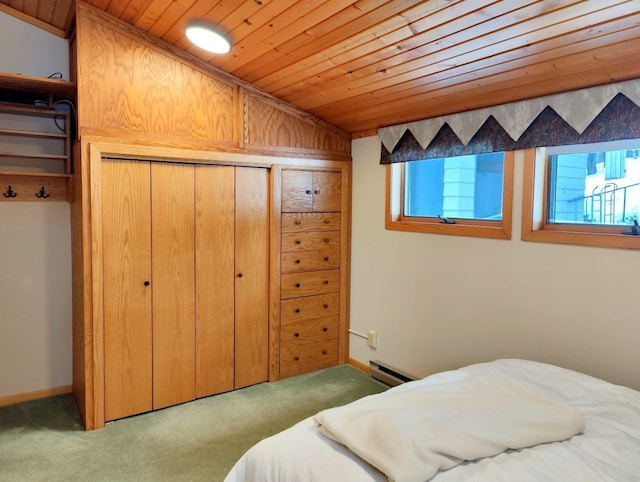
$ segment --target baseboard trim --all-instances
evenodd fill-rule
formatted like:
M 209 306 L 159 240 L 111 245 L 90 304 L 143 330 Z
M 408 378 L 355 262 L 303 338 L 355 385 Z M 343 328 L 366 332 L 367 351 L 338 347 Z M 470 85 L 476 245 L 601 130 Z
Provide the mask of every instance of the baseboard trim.
M 370 374 L 370 366 L 352 358 L 348 358 L 348 364 L 353 366 L 358 369 L 368 374 Z
M 57 387 L 25 393 L 0 397 L 0 407 L 38 399 L 53 396 L 72 393 L 73 389 L 72 385 L 65 386 Z

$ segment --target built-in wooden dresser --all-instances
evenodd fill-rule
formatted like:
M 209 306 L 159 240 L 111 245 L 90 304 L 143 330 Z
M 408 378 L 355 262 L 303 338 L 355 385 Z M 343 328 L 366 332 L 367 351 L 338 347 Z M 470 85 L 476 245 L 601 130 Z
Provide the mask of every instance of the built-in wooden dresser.
M 339 329 L 341 285 L 340 281 L 341 259 L 341 238 L 342 172 L 284 169 L 282 173 L 281 232 L 280 346 L 280 377 L 286 377 L 316 370 L 337 364 L 340 333 Z

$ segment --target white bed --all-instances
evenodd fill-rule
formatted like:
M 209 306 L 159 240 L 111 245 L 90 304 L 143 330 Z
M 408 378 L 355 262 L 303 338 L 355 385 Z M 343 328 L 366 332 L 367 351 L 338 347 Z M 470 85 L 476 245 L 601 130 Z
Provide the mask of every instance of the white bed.
M 392 400 L 382 398 L 408 391 L 430 390 L 444 384 L 453 384 L 484 376 L 498 377 L 506 382 L 515 384 L 547 401 L 574 408 L 582 417 L 584 424 L 577 434 L 565 440 L 541 444 L 519 450 L 507 450 L 496 455 L 458 464 L 447 470 L 440 470 L 430 480 L 437 482 L 468 481 L 496 482 L 501 481 L 558 481 L 563 482 L 602 481 L 640 481 L 640 392 L 555 366 L 523 360 L 510 359 L 472 365 L 461 369 L 437 374 L 393 388 L 383 393 L 366 397 L 349 405 L 377 403 Z M 351 482 L 386 481 L 391 479 L 367 463 L 344 446 L 321 434 L 313 416 L 280 433 L 261 441 L 249 450 L 236 464 L 227 476 L 224 482 L 265 482 L 346 481 Z

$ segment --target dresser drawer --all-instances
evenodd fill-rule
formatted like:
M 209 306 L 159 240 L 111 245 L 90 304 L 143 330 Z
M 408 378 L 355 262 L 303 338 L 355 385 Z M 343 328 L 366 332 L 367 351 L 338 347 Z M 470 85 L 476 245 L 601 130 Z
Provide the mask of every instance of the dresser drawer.
M 288 252 L 282 253 L 281 264 L 281 270 L 283 273 L 303 271 L 336 269 L 340 267 L 340 253 L 339 249 L 320 250 L 295 252 Z
M 281 298 L 284 299 L 315 295 L 334 293 L 338 293 L 340 288 L 340 270 L 329 270 L 327 271 L 318 271 L 295 273 L 287 273 L 281 275 Z
M 326 295 L 310 296 L 285 300 L 281 300 L 281 323 L 297 322 L 310 319 L 334 316 L 339 315 L 340 309 L 340 294 L 330 294 Z
M 318 250 L 330 248 L 340 248 L 340 231 L 331 231 L 329 232 L 297 232 L 282 233 L 282 241 L 281 250 L 282 252 L 305 251 Z
M 280 349 L 280 375 L 284 377 L 296 375 L 336 365 L 338 358 L 338 340 L 333 340 L 307 344 L 296 343 L 295 341 L 289 341 L 281 342 Z
M 281 323 L 280 332 L 280 338 L 281 342 L 309 343 L 334 340 L 338 340 L 338 315 L 333 317 L 319 318 L 301 321 L 285 321 Z
M 282 216 L 282 232 L 320 231 L 333 231 L 340 230 L 341 216 L 339 213 L 284 213 Z

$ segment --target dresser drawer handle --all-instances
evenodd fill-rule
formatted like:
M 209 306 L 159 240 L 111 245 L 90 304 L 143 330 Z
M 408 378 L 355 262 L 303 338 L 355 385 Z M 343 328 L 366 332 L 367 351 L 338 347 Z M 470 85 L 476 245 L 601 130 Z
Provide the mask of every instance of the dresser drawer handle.
M 324 222 L 325 224 L 329 224 L 330 222 L 330 220 L 329 219 L 325 219 Z
M 295 337 L 299 337 L 301 335 L 297 332 L 295 333 L 294 334 Z
M 329 243 L 330 241 L 330 239 L 329 238 L 325 238 L 324 241 L 325 243 Z
M 295 243 L 299 245 L 300 243 L 301 245 L 301 240 L 296 240 Z
M 328 330 L 328 328 L 326 327 L 321 328 L 323 329 L 323 332 L 327 332 Z
M 329 306 L 329 305 L 325 303 L 323 306 L 326 310 Z
M 313 191 L 309 190 L 304 191 L 307 193 L 305 194 L 309 194 L 308 195 L 312 193 L 312 192 Z
M 295 287 L 298 288 L 300 288 L 301 284 L 300 283 L 296 283 Z
M 325 258 L 324 256 L 324 261 L 328 261 L 327 262 L 329 261 L 329 257 L 327 255 Z
M 294 358 L 294 361 L 298 361 L 299 359 L 298 355 L 297 357 L 296 355 Z
M 322 354 L 325 355 L 327 354 L 327 350 L 322 350 Z
M 314 190 L 314 194 L 320 194 L 320 190 L 316 190 L 318 189 Z
M 296 225 L 300 225 L 301 224 L 301 220 L 295 220 L 294 224 Z
M 296 308 L 295 311 L 295 313 L 300 313 L 300 308 Z
M 296 259 L 295 262 L 296 264 L 300 264 L 301 262 L 301 260 L 300 259 Z
M 328 280 L 324 280 L 323 284 L 324 283 L 326 285 L 330 284 L 329 283 L 329 281 Z

